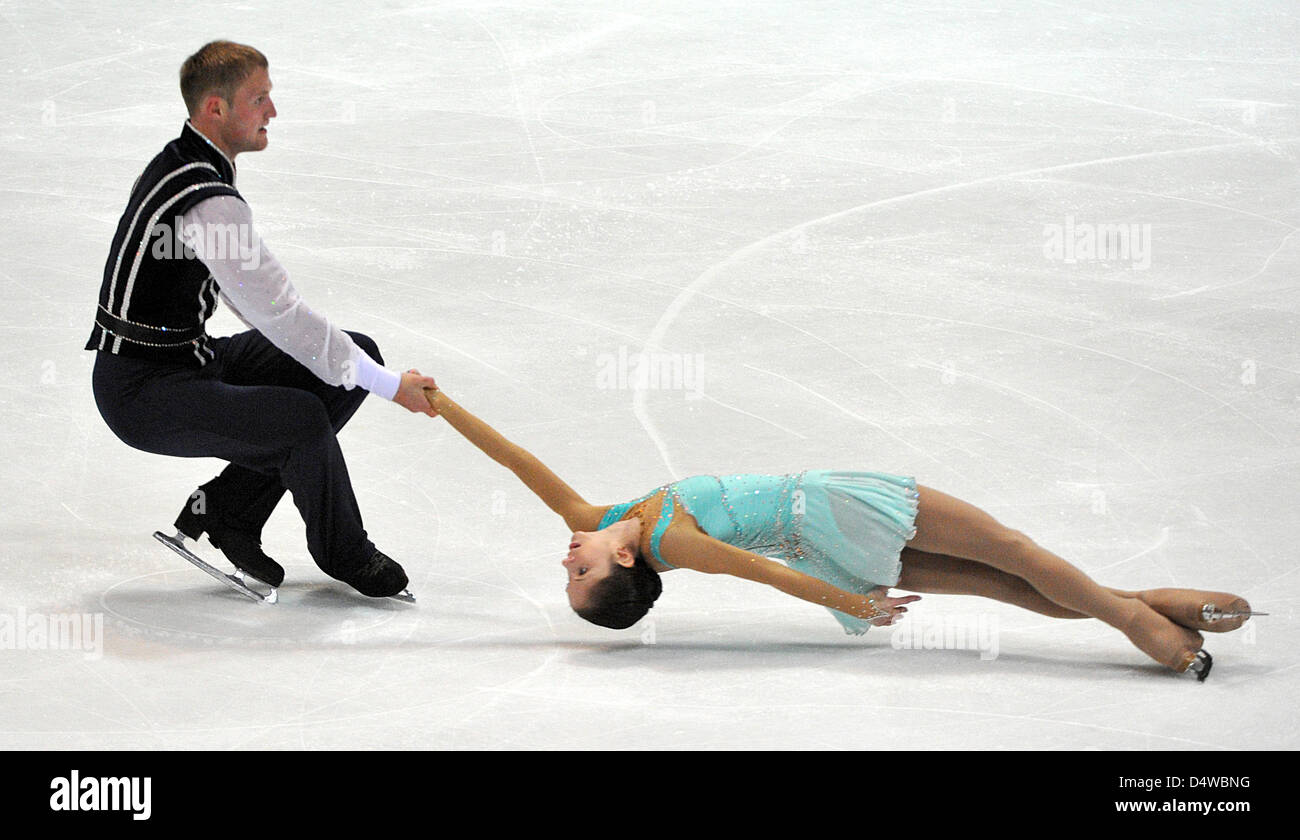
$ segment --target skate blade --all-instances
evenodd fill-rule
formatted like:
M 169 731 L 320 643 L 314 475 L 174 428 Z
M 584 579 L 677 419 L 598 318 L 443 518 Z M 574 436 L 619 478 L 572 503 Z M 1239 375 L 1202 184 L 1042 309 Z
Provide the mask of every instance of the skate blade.
M 237 571 L 233 574 L 227 574 L 212 566 L 192 552 L 184 543 L 184 535 L 169 536 L 156 530 L 152 536 L 207 574 L 246 596 L 261 603 L 274 604 L 278 602 L 278 593 L 276 588 L 272 587 L 265 593 L 251 587 L 245 580 L 243 571 Z
M 1211 623 L 1223 620 L 1239 618 L 1248 618 L 1256 616 L 1265 616 L 1269 615 L 1268 613 L 1248 610 L 1241 611 L 1221 610 L 1213 603 L 1207 603 L 1202 607 L 1201 618 L 1207 623 Z
M 405 590 L 395 595 L 388 597 L 406 603 L 416 603 L 416 596 L 409 590 Z
M 1202 649 L 1197 652 L 1193 661 L 1189 666 L 1187 671 L 1195 674 L 1198 682 L 1204 682 L 1209 675 L 1213 664 L 1213 658 L 1208 652 Z

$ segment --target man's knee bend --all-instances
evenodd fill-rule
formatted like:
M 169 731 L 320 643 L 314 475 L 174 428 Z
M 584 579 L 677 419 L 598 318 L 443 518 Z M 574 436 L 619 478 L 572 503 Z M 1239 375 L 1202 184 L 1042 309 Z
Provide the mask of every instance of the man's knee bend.
M 367 335 L 357 332 L 346 331 L 347 333 L 360 348 L 365 352 L 378 364 L 382 366 L 384 362 L 376 342 Z
M 291 445 L 298 446 L 334 435 L 334 429 L 328 412 L 323 402 L 312 395 L 304 395 L 310 397 L 294 406 L 294 411 L 289 417 L 289 426 L 287 430 Z

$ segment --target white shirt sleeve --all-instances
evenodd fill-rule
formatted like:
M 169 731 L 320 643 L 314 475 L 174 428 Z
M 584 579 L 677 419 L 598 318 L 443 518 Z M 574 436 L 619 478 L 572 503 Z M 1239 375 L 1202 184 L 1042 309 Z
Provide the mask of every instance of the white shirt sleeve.
M 257 331 L 328 384 L 349 389 L 358 385 L 391 401 L 400 386 L 400 375 L 379 365 L 345 333 L 301 299 L 280 262 L 271 254 L 253 228 L 250 207 L 243 201 L 230 195 L 203 199 L 182 217 L 184 241 L 211 272 L 220 287 L 221 297 L 241 321 Z

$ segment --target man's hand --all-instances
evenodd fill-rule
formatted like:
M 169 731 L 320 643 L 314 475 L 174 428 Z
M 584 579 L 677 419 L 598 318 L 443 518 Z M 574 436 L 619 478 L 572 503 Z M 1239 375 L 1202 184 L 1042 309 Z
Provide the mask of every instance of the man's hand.
M 401 383 L 393 401 L 414 413 L 421 413 L 433 417 L 439 416 L 437 410 L 431 405 L 424 392 L 425 388 L 436 389 L 437 385 L 433 378 L 422 375 L 417 371 L 413 369 L 402 374 Z

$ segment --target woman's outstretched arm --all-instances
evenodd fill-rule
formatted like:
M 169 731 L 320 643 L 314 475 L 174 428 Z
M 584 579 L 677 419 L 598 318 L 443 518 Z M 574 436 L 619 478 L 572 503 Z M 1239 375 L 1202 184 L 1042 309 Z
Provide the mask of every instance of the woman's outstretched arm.
M 669 531 L 663 536 L 660 549 L 665 559 L 674 566 L 712 574 L 725 574 L 769 585 L 791 596 L 863 619 L 877 619 L 874 623 L 883 625 L 891 623 L 907 610 L 902 605 L 919 600 L 919 596 L 889 597 L 886 588 L 880 588 L 867 595 L 845 591 L 817 578 L 790 568 L 778 562 L 730 545 L 698 531 L 681 529 Z
M 494 460 L 509 469 L 553 511 L 563 517 L 567 525 L 575 530 L 591 529 L 599 519 L 598 508 L 591 505 L 531 453 L 508 440 L 493 428 L 452 400 L 441 390 L 426 389 L 425 394 L 431 406 L 454 428 L 470 442 Z

